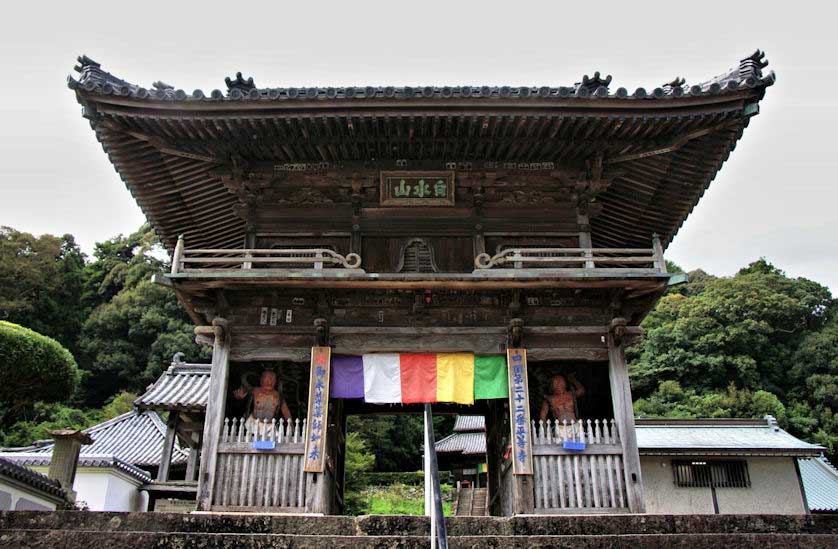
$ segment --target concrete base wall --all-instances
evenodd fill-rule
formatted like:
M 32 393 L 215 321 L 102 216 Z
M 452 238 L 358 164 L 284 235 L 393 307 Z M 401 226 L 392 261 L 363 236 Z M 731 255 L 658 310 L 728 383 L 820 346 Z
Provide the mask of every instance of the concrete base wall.
M 291 516 L 145 513 L 36 512 L 0 512 L 0 547 L 106 547 L 110 549 L 141 547 L 243 547 L 247 548 L 286 547 L 319 549 L 346 548 L 379 549 L 397 547 L 408 549 L 428 547 L 430 527 L 427 517 L 395 516 L 343 517 L 333 516 Z M 483 549 L 489 547 L 553 548 L 558 547 L 693 547 L 715 549 L 722 547 L 838 547 L 838 515 L 576 515 L 572 516 L 478 517 L 451 517 L 447 519 L 450 549 Z
M 717 488 L 716 493 L 720 514 L 802 514 L 806 512 L 793 458 L 789 457 L 746 457 L 751 484 L 749 488 Z M 711 514 L 715 512 L 710 488 L 689 488 L 675 486 L 671 464 L 672 458 L 663 456 L 641 456 L 641 462 L 647 513 L 700 514 Z M 706 456 L 690 456 L 677 459 L 707 460 Z

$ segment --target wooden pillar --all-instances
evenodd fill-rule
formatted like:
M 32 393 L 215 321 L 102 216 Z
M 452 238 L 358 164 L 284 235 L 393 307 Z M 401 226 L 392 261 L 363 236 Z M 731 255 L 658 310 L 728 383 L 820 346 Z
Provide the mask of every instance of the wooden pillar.
M 200 512 L 210 510 L 216 470 L 218 446 L 224 418 L 229 372 L 229 350 L 228 332 L 225 321 L 220 318 L 213 321 L 215 339 L 214 340 L 210 384 L 203 434 L 202 455 L 199 474 L 198 485 L 197 508 Z
M 334 440 L 330 435 L 335 429 L 330 426 L 329 409 L 329 386 L 331 349 L 326 346 L 312 347 L 308 399 L 308 409 L 305 438 L 305 449 L 303 457 L 305 481 L 305 512 L 328 514 L 332 508 L 333 495 L 334 467 L 328 461 L 333 460 Z M 324 343 L 327 336 L 325 330 L 320 332 L 319 343 Z
M 635 429 L 634 414 L 628 373 L 623 344 L 620 337 L 611 330 L 607 336 L 607 341 L 609 356 L 609 375 L 613 409 L 615 421 L 618 427 L 622 449 L 625 478 L 626 493 L 629 510 L 634 513 L 644 513 L 645 509 L 639 454 Z
M 502 473 L 504 448 L 503 443 L 503 434 L 508 431 L 509 427 L 504 420 L 504 416 L 507 412 L 503 408 L 503 402 L 496 400 L 487 400 L 487 413 L 485 417 L 487 462 L 487 488 L 490 506 L 486 509 L 490 514 L 498 516 L 502 515 L 501 509 Z
M 190 482 L 195 480 L 195 476 L 200 452 L 200 448 L 194 445 L 190 450 L 187 461 L 185 476 L 185 480 Z
M 579 247 L 585 251 L 583 253 L 585 258 L 593 258 L 592 247 L 592 239 L 587 204 L 579 204 L 577 207 L 577 223 L 579 230 Z M 585 262 L 585 269 L 591 269 L 595 268 L 595 263 L 591 260 Z
M 158 469 L 157 481 L 161 482 L 165 482 L 169 480 L 169 475 L 174 445 L 176 437 L 177 428 L 179 421 L 179 413 L 173 410 L 169 412 L 167 424 L 167 429 L 162 448 L 160 465 Z

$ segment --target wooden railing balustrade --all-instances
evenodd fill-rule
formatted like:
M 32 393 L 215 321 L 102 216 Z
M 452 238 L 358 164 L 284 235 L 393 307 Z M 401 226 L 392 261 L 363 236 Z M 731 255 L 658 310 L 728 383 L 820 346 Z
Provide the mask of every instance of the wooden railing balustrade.
M 327 268 L 346 269 L 359 269 L 361 262 L 359 254 L 351 253 L 344 256 L 332 250 L 323 248 L 277 249 L 186 249 L 182 238 L 180 238 L 174 251 L 171 270 L 172 275 L 183 272 L 199 272 L 242 269 L 242 270 L 265 269 L 283 270 L 312 269 L 319 270 Z
M 236 511 L 263 510 L 303 511 L 305 507 L 305 487 L 303 467 L 304 441 L 307 421 L 298 419 L 260 420 L 249 418 L 225 418 L 219 443 L 217 468 L 212 506 L 213 510 L 231 510 Z
M 623 511 L 627 510 L 620 436 L 614 420 L 589 420 L 572 421 L 532 421 L 535 512 L 547 514 L 553 513 L 590 512 L 598 509 L 604 512 Z M 584 443 L 585 449 L 572 449 L 575 443 Z
M 608 269 L 612 271 L 642 271 L 667 273 L 660 239 L 655 234 L 651 248 L 567 248 L 547 247 L 507 248 L 492 256 L 486 253 L 479 254 L 475 259 L 474 264 L 477 270 L 500 268 L 520 269 L 525 268 L 548 269 Z

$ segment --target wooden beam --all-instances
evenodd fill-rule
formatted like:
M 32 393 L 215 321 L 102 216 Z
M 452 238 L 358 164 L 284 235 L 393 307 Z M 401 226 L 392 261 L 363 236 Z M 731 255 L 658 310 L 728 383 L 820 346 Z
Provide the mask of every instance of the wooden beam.
M 606 336 L 609 358 L 609 376 L 614 418 L 618 428 L 622 449 L 626 495 L 630 511 L 634 513 L 645 513 L 645 506 L 639 454 L 636 435 L 632 399 L 627 366 L 625 358 L 623 342 L 618 343 L 614 333 L 610 333 Z
M 670 153 L 676 151 L 689 142 L 719 130 L 732 129 L 742 124 L 737 120 L 735 121 L 727 121 L 716 125 L 691 132 L 667 144 L 643 151 L 610 158 L 603 162 L 608 165 Z
M 199 476 L 199 486 L 197 500 L 197 509 L 203 511 L 208 511 L 211 507 L 217 462 L 219 440 L 222 428 L 225 409 L 229 370 L 229 355 L 230 347 L 228 339 L 229 332 L 225 328 L 225 322 L 217 318 L 213 323 L 216 330 L 214 342 L 209 392 L 203 436 L 202 455 Z

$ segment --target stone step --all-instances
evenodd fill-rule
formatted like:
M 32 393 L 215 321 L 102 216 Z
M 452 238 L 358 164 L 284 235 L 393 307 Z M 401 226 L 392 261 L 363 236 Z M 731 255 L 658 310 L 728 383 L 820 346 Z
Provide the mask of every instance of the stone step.
M 431 546 L 426 536 L 363 536 L 321 536 L 315 535 L 179 532 L 108 532 L 76 530 L 7 530 L 0 532 L 0 547 L 59 548 L 75 548 L 87 546 L 104 547 L 108 549 L 171 547 L 180 549 L 197 548 L 269 548 L 322 549 L 345 548 L 359 549 L 424 548 Z M 717 549 L 721 546 L 771 548 L 790 547 L 833 548 L 836 543 L 836 536 L 827 534 L 747 533 L 725 533 L 721 534 L 651 534 L 524 536 L 455 536 L 449 538 L 449 548 L 454 549 L 514 548 L 546 548 L 629 547 L 650 548 L 682 546 L 696 548 Z
M 227 534 L 283 534 L 307 536 L 390 536 L 394 534 L 423 537 L 429 535 L 430 525 L 427 517 L 382 515 L 354 517 L 298 515 L 127 513 L 64 511 L 52 512 L 16 511 L 0 513 L 0 531 L 31 530 L 63 530 L 81 532 L 171 532 Z M 838 534 L 838 515 L 562 515 L 558 516 L 480 517 L 450 517 L 446 519 L 448 533 L 452 536 L 531 536 L 683 534 Z

